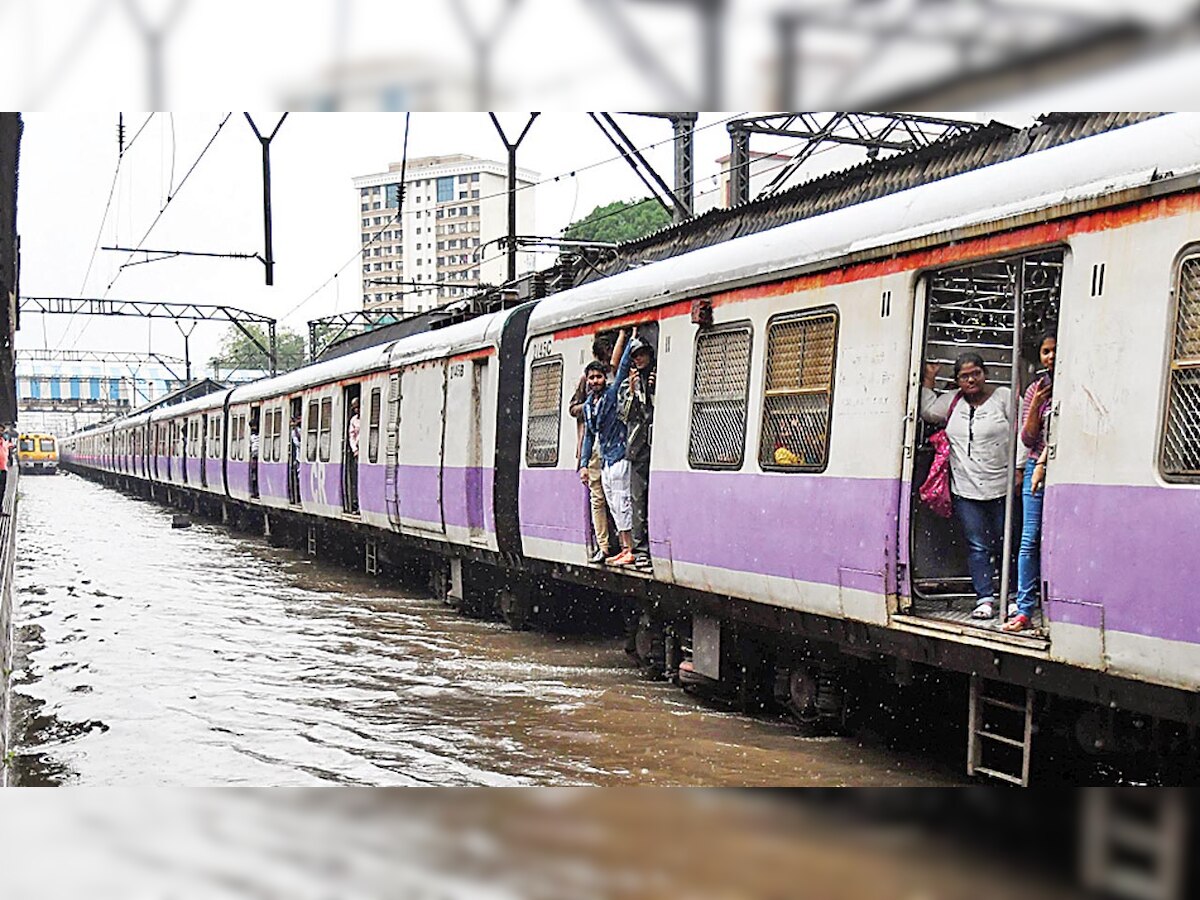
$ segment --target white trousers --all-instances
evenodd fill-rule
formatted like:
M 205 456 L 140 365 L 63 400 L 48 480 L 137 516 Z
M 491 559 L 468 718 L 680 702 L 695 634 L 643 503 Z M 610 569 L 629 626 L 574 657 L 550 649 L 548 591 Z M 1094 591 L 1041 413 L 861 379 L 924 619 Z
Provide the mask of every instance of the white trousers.
M 601 480 L 608 506 L 618 531 L 627 532 L 632 529 L 631 470 L 629 460 L 623 459 L 616 463 L 602 466 Z

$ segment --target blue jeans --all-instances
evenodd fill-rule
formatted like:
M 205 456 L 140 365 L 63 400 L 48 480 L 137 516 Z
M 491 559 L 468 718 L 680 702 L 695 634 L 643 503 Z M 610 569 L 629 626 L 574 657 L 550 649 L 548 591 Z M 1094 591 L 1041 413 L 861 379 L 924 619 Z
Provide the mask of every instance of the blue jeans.
M 1035 494 L 1030 491 L 1034 467 L 1032 459 L 1026 465 L 1022 489 L 1023 507 L 1023 522 L 1018 559 L 1018 593 L 1016 601 L 1021 614 L 1031 617 L 1038 604 L 1040 576 L 1040 532 L 1045 489 L 1041 489 Z
M 954 511 L 963 527 L 968 547 L 968 568 L 978 603 L 986 600 L 995 601 L 996 593 L 994 582 L 995 561 L 999 560 L 1002 555 L 1005 511 L 1005 498 L 1001 497 L 991 500 L 973 500 L 952 494 Z

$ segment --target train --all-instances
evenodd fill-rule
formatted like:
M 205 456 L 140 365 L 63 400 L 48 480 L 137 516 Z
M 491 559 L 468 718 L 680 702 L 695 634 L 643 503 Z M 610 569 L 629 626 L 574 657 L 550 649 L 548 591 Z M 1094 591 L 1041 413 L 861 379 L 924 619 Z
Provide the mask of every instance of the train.
M 56 474 L 59 460 L 57 441 L 54 435 L 46 433 L 31 433 L 19 433 L 16 445 L 17 464 L 28 474 Z
M 1028 784 L 1033 736 L 1048 709 L 1070 717 L 1078 742 L 1095 751 L 1126 746 L 1170 756 L 1200 724 L 1200 276 L 1200 116 L 1174 113 L 1142 121 L 650 263 L 540 299 L 79 432 L 60 441 L 63 466 L 179 498 L 260 515 L 266 528 L 295 522 L 314 553 L 320 533 L 349 535 L 369 570 L 390 553 L 417 552 L 432 559 L 439 594 L 463 604 L 497 601 L 508 621 L 521 626 L 563 586 L 583 587 L 634 606 L 641 661 L 676 679 L 770 693 L 804 720 L 844 716 L 856 671 L 873 666 L 903 685 L 924 670 L 951 674 L 965 686 L 968 772 Z M 987 360 L 989 377 L 1019 391 L 1035 376 L 1033 334 L 1055 324 L 1059 339 L 1042 536 L 1041 608 L 1036 630 L 1014 635 L 971 619 L 963 540 L 952 523 L 931 514 L 916 498 L 934 454 L 918 409 L 923 366 L 973 349 Z M 598 334 L 634 330 L 657 351 L 657 393 L 648 506 L 650 570 L 591 565 L 588 495 L 578 478 L 578 425 L 566 409 Z M 347 466 L 351 404 L 361 410 L 358 464 Z M 776 453 L 785 429 L 797 431 L 789 454 Z

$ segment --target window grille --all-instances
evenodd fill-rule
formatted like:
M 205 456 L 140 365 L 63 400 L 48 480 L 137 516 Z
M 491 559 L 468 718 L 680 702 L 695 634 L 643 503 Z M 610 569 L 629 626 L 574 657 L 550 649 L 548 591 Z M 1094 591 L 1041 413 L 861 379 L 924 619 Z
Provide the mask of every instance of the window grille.
M 738 468 L 742 464 L 746 430 L 748 386 L 752 340 L 751 329 L 746 326 L 719 331 L 703 332 L 697 337 L 689 446 L 689 463 L 692 467 L 709 468 Z
M 308 410 L 306 440 L 306 460 L 312 462 L 316 460 L 317 456 L 319 409 L 318 401 L 314 400 L 308 404 Z
M 527 435 L 526 461 L 529 466 L 557 466 L 562 399 L 562 359 L 535 362 L 531 367 Z
M 330 456 L 332 425 L 332 398 L 325 398 L 320 401 L 320 416 L 318 441 L 319 447 L 319 457 L 321 461 L 330 461 Z
M 371 391 L 369 402 L 369 412 L 368 461 L 375 464 L 378 458 L 381 406 L 381 389 L 377 388 Z
M 1177 292 L 1178 298 L 1174 340 L 1171 360 L 1168 407 L 1162 444 L 1161 463 L 1163 474 L 1170 476 L 1200 476 L 1200 256 L 1183 260 L 1180 269 Z
M 827 460 L 837 326 L 837 314 L 832 310 L 774 321 L 769 327 L 767 338 L 767 362 L 759 460 L 762 468 L 794 471 L 822 469 Z

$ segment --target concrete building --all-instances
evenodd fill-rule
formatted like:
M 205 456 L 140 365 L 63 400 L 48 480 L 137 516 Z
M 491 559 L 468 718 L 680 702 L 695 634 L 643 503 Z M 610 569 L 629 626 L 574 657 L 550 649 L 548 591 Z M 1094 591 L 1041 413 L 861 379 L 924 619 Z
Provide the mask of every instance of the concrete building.
M 507 258 L 494 241 L 507 234 L 507 164 L 462 154 L 452 154 L 409 159 L 405 172 L 403 213 L 398 216 L 401 163 L 390 164 L 387 171 L 353 178 L 360 204 L 359 227 L 362 250 L 361 264 L 363 308 L 395 308 L 418 313 L 471 294 L 483 284 L 499 285 L 507 279 Z M 534 185 L 538 174 L 518 167 L 517 234 L 535 235 Z M 518 275 L 533 269 L 533 253 L 519 253 Z
M 123 363 L 47 361 L 19 359 L 16 365 L 16 378 L 19 426 L 24 430 L 37 430 L 65 434 L 144 406 L 184 386 L 177 374 L 163 365 L 151 363 L 130 364 Z

